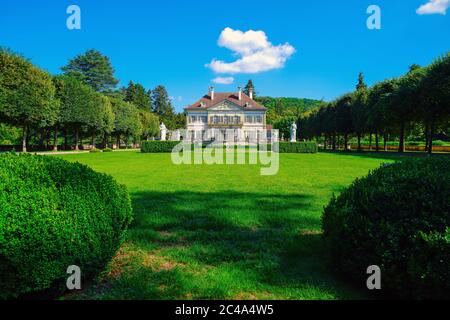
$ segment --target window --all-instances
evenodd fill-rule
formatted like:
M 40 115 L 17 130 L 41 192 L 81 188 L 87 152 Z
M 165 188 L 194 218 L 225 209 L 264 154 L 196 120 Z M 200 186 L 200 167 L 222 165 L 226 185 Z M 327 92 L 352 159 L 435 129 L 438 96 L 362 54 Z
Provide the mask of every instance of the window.
M 257 117 L 256 115 L 256 122 L 258 123 L 262 123 L 262 116 L 258 115 Z

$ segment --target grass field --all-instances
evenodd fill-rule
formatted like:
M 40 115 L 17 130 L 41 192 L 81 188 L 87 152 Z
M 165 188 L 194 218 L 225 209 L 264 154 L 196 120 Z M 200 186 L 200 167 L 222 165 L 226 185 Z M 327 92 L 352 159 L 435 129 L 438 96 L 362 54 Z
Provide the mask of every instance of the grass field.
M 322 209 L 333 193 L 337 193 L 357 177 L 366 175 L 369 171 L 390 160 L 350 155 L 326 154 L 280 154 L 280 172 L 275 176 L 261 176 L 258 165 L 173 165 L 169 154 L 144 154 L 137 152 L 64 155 L 63 159 L 84 163 L 96 170 L 110 174 L 127 186 L 132 197 L 135 217 L 126 241 L 98 282 L 93 283 L 80 293 L 65 297 L 80 299 L 348 299 L 365 297 L 364 283 L 360 287 L 341 282 L 326 265 L 326 258 L 320 234 Z

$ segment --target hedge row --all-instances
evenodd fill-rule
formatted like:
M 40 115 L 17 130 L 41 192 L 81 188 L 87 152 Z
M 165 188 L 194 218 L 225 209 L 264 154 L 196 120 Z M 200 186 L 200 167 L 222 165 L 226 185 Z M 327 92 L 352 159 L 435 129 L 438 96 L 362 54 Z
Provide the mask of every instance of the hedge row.
M 318 148 L 316 142 L 298 142 L 294 143 L 286 142 L 279 142 L 279 153 L 318 153 Z M 168 153 L 172 152 L 173 148 L 181 142 L 178 141 L 144 141 L 141 146 L 141 152 L 146 153 Z M 271 150 L 271 145 L 268 145 L 268 150 Z M 209 145 L 204 143 L 203 148 Z
M 125 187 L 117 184 L 112 177 L 96 172 L 84 165 L 68 162 L 56 157 L 6 154 L 0 156 L 0 298 L 13 298 L 25 294 L 49 289 L 57 292 L 64 290 L 68 266 L 75 265 L 80 266 L 83 279 L 91 278 L 98 274 L 113 257 L 121 242 L 125 231 L 132 218 L 132 211 L 130 199 Z
M 358 179 L 337 198 L 333 198 L 324 211 L 323 220 L 324 237 L 331 253 L 331 260 L 334 267 L 349 278 L 364 284 L 367 277 L 366 268 L 371 265 L 377 265 L 381 268 L 382 292 L 402 298 L 448 298 L 450 292 L 450 160 L 446 158 L 407 159 L 406 161 L 378 168 L 363 179 Z
M 142 142 L 141 147 L 141 152 L 146 153 L 171 153 L 175 146 L 179 144 L 181 142 L 179 141 L 160 141 L 157 140 L 153 141 L 146 141 Z
M 318 151 L 318 147 L 316 142 L 280 142 L 279 145 L 279 153 L 317 153 Z

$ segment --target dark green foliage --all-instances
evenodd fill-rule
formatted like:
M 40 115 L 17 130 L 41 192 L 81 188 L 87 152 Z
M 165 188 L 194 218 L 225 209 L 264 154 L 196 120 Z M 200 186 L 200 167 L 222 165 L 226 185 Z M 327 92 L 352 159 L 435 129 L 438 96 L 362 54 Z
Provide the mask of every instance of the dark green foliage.
M 152 91 L 153 111 L 155 113 L 160 116 L 165 117 L 169 117 L 173 115 L 174 114 L 174 110 L 171 102 L 169 96 L 165 87 L 161 85 L 159 85 Z
M 257 93 L 254 85 L 252 80 L 250 78 L 247 83 L 245 87 L 244 88 L 243 92 L 248 96 L 250 96 L 250 92 L 254 93 L 253 94 L 253 99 L 255 99 L 257 95 Z
M 20 141 L 22 130 L 19 128 L 12 126 L 6 124 L 0 123 L 0 145 L 17 145 L 21 142 Z
M 69 265 L 79 265 L 84 280 L 92 278 L 100 272 L 114 255 L 132 218 L 131 202 L 125 187 L 117 184 L 113 178 L 105 174 L 98 173 L 84 165 L 68 162 L 58 158 L 37 156 L 8 154 L 0 156 L 0 298 L 16 297 L 23 294 L 49 289 L 63 289 L 68 275 L 66 271 Z
M 318 151 L 317 143 L 315 142 L 280 142 L 279 145 L 279 153 L 317 153 Z
M 143 141 L 141 145 L 141 152 L 146 153 L 171 153 L 174 147 L 180 143 L 180 141 Z
M 56 97 L 59 99 L 61 106 L 58 123 L 72 127 L 79 127 L 84 124 L 87 125 L 90 119 L 88 118 L 93 118 L 93 110 L 94 102 L 93 97 L 95 93 L 91 88 L 75 78 L 62 75 L 60 76 L 56 76 L 53 80 L 56 87 Z
M 257 97 L 255 100 L 264 106 L 268 109 L 267 114 L 267 124 L 274 124 L 282 118 L 287 117 L 298 119 L 304 113 L 314 109 L 318 107 L 321 102 L 317 100 L 297 98 L 284 98 L 262 97 Z
M 367 266 L 377 265 L 381 268 L 383 293 L 396 295 L 402 298 L 448 298 L 450 293 L 450 171 L 450 162 L 448 158 L 425 158 L 407 160 L 377 169 L 364 179 L 358 179 L 337 198 L 333 198 L 324 210 L 323 221 L 324 236 L 330 251 L 333 267 L 346 276 L 365 284 Z
M 148 112 L 152 111 L 152 106 L 151 95 L 148 95 L 145 89 L 142 85 L 138 84 L 134 84 L 131 80 L 125 92 L 125 101 L 132 103 L 137 107 L 142 110 L 148 111 Z
M 55 96 L 55 88 L 52 82 L 51 76 L 47 73 L 32 65 L 29 61 L 18 55 L 0 48 L 0 121 L 16 126 L 20 126 L 23 130 L 23 151 L 26 151 L 27 137 L 29 128 L 51 126 L 57 120 L 59 109 L 59 104 Z
M 95 50 L 88 50 L 85 54 L 76 56 L 73 60 L 69 61 L 68 65 L 62 68 L 61 68 L 64 73 L 79 80 L 88 85 L 96 91 L 101 92 L 106 92 L 114 89 L 118 82 L 114 76 L 114 70 L 108 57 Z
M 103 151 L 101 152 L 112 152 L 114 151 L 110 148 L 105 148 L 101 150 Z

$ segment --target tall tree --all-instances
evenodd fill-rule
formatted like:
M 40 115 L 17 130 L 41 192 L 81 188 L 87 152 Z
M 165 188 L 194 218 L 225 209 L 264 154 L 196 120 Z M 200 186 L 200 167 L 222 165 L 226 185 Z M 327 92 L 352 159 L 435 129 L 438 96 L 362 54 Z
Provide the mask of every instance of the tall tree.
M 424 69 L 419 68 L 417 69 L 412 69 L 405 75 L 399 78 L 396 82 L 395 89 L 392 94 L 392 102 L 389 111 L 398 127 L 399 137 L 399 152 L 405 152 L 405 138 L 408 126 L 413 122 L 415 122 L 419 120 L 420 107 L 422 103 L 419 90 L 420 85 L 424 75 Z
M 125 101 L 132 103 L 141 110 L 151 111 L 152 109 L 151 98 L 147 93 L 145 89 L 142 85 L 138 84 L 134 84 L 131 80 L 125 92 Z
M 423 111 L 426 123 L 429 129 L 428 136 L 428 144 L 427 149 L 430 154 L 432 152 L 433 142 L 433 137 L 438 125 L 447 124 L 450 120 L 450 52 L 435 60 L 429 67 L 425 69 L 425 75 L 422 82 L 420 90 L 424 101 L 423 105 L 424 109 Z
M 142 131 L 142 125 L 140 120 L 139 111 L 133 104 L 124 101 L 119 99 L 114 98 L 110 98 L 115 117 L 113 134 L 116 136 L 117 142 L 117 147 L 120 147 L 120 141 L 123 136 L 127 147 L 128 145 L 128 140 L 130 136 L 137 137 L 141 135 Z
M 253 82 L 250 78 L 247 83 L 245 87 L 244 88 L 243 92 L 248 96 L 250 96 L 250 92 L 254 93 L 253 94 L 253 99 L 255 99 L 257 95 L 257 93 L 254 86 Z
M 114 69 L 108 57 L 95 50 L 92 49 L 81 55 L 76 56 L 74 59 L 70 60 L 67 66 L 61 68 L 66 75 L 73 77 L 85 83 L 98 92 L 107 92 L 113 90 L 119 82 L 114 76 Z
M 367 124 L 370 129 L 375 132 L 376 150 L 377 152 L 379 149 L 379 135 L 382 134 L 384 142 L 384 149 L 386 152 L 388 136 L 388 131 L 393 125 L 395 123 L 389 110 L 391 106 L 392 94 L 395 88 L 396 80 L 387 80 L 376 84 L 369 89 L 367 103 Z
M 352 119 L 355 131 L 358 141 L 358 150 L 361 150 L 361 138 L 364 133 L 366 129 L 367 115 L 366 111 L 367 95 L 367 85 L 365 84 L 363 74 L 359 72 L 358 79 L 358 83 L 356 87 L 355 97 L 354 101 L 352 105 L 353 109 L 352 110 Z
M 159 118 L 155 114 L 148 111 L 143 110 L 139 110 L 140 119 L 142 127 L 142 133 L 143 139 L 147 140 L 151 137 L 156 137 L 159 133 Z
M 59 124 L 74 131 L 74 140 L 75 150 L 79 150 L 79 136 L 82 126 L 96 125 L 94 123 L 98 118 L 96 105 L 98 100 L 94 100 L 94 90 L 73 77 L 62 75 L 55 77 L 54 81 L 57 91 L 57 96 L 61 103 L 61 111 L 59 117 Z
M 344 136 L 344 150 L 348 150 L 348 138 L 350 134 L 354 131 L 351 110 L 352 112 L 353 94 L 347 94 L 337 99 L 335 103 L 336 107 L 336 123 L 337 131 Z
M 22 151 L 27 152 L 27 138 L 30 127 L 48 127 L 53 125 L 57 119 L 59 109 L 59 105 L 58 101 L 55 97 L 55 89 L 50 75 L 34 66 L 28 61 L 22 57 L 6 50 L 0 49 L 0 119 L 12 125 L 19 126 L 22 128 Z
M 153 112 L 162 117 L 170 117 L 174 114 L 174 110 L 171 102 L 169 96 L 165 87 L 161 85 L 158 85 L 152 92 L 153 108 Z

